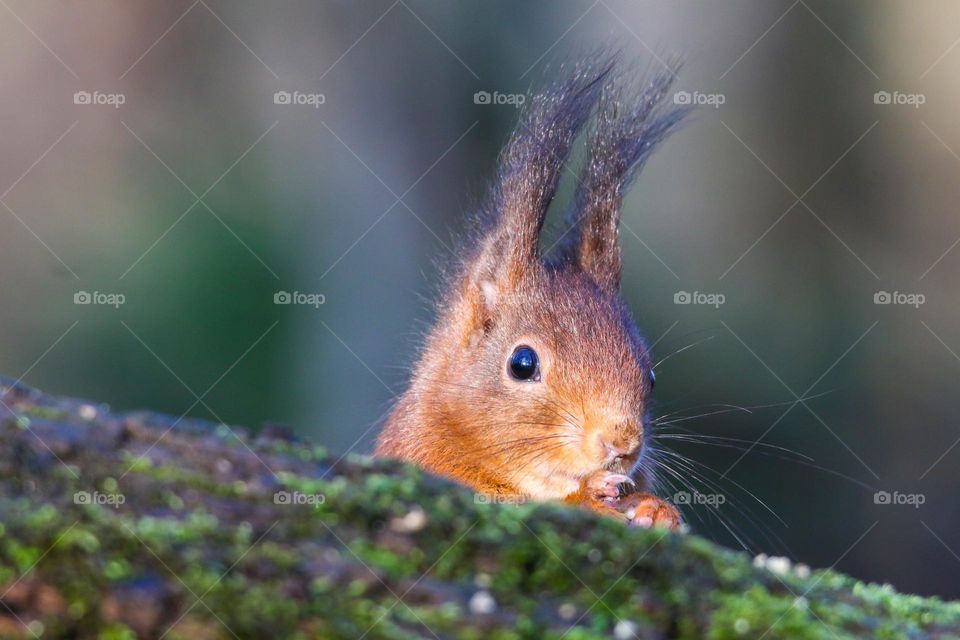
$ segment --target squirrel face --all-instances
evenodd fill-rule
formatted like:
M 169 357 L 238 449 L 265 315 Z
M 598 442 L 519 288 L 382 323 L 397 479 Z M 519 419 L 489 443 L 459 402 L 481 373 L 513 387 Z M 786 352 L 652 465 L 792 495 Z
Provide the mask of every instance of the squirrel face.
M 626 186 L 658 142 L 683 115 L 679 111 L 664 111 L 661 104 L 673 74 L 654 77 L 630 109 L 612 77 L 613 63 L 583 66 L 564 82 L 533 98 L 501 157 L 499 176 L 484 210 L 484 224 L 441 296 L 438 322 L 430 332 L 406 393 L 400 398 L 378 442 L 377 454 L 409 460 L 483 491 L 542 499 L 562 498 L 573 493 L 584 478 L 602 470 L 626 475 L 636 470 L 648 431 L 644 422 L 654 381 L 649 354 L 620 295 L 621 257 L 618 242 L 619 213 Z M 538 237 L 571 145 L 596 108 L 597 115 L 590 148 L 568 217 L 569 227 L 554 254 L 541 256 Z
M 518 468 L 525 464 L 541 473 L 531 474 L 578 478 L 604 467 L 624 474 L 632 469 L 642 452 L 644 420 L 651 389 L 649 358 L 637 332 L 619 297 L 603 291 L 579 270 L 545 266 L 531 271 L 514 291 L 493 293 L 490 284 L 479 309 L 469 309 L 461 340 L 461 369 L 455 375 L 463 385 L 488 382 L 470 395 L 452 385 L 437 396 L 451 416 L 477 416 L 478 420 L 464 429 L 464 436 L 477 433 L 476 447 L 483 447 L 483 439 L 502 442 L 523 439 L 518 445 L 531 452 L 550 452 L 536 458 L 508 450 L 499 462 Z M 489 416 L 508 416 L 507 424 L 501 430 Z M 479 324 L 469 321 L 470 316 L 483 318 Z

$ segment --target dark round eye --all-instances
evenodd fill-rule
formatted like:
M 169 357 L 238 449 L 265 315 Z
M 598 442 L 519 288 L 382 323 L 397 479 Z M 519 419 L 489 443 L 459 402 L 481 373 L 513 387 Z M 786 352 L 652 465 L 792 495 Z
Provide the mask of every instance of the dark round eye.
M 653 391 L 655 387 L 656 380 L 656 376 L 652 368 L 649 372 L 648 377 L 649 375 L 649 380 L 650 390 Z
M 526 345 L 519 345 L 513 352 L 508 362 L 508 366 L 511 377 L 520 381 L 529 381 L 534 382 L 539 380 L 539 359 L 537 353 L 530 347 Z

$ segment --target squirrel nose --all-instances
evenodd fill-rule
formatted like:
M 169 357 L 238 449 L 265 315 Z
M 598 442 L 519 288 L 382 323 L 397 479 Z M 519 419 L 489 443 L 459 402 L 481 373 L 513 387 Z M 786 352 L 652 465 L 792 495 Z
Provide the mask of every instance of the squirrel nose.
M 602 446 L 609 455 L 615 458 L 621 459 L 631 456 L 637 452 L 639 448 L 639 443 L 629 442 L 618 439 L 612 442 L 608 442 L 601 437 L 600 442 Z

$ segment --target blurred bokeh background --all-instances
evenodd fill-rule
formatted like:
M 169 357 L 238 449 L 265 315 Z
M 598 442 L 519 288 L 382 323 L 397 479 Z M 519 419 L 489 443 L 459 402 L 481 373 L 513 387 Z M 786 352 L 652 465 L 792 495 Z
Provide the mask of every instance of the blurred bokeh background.
M 728 498 L 715 512 L 703 504 L 686 508 L 695 530 L 731 546 L 776 554 L 920 593 L 960 598 L 960 511 L 956 510 L 960 430 L 960 308 L 957 303 L 960 151 L 960 6 L 947 1 L 581 2 L 251 2 L 214 0 L 63 2 L 5 0 L 0 5 L 0 131 L 0 328 L 0 372 L 47 391 L 256 427 L 266 421 L 284 423 L 338 451 L 370 452 L 380 418 L 403 383 L 430 308 L 438 262 L 447 262 L 518 112 L 509 104 L 476 104 L 475 92 L 522 93 L 543 83 L 558 63 L 603 44 L 617 46 L 641 69 L 677 53 L 686 58 L 676 88 L 701 106 L 694 118 L 655 155 L 625 204 L 625 293 L 659 358 L 656 414 L 691 416 L 723 410 L 712 405 L 771 406 L 694 418 L 665 427 L 665 432 L 704 434 L 718 447 L 670 438 L 660 442 L 694 461 L 693 473 L 676 467 L 692 489 Z M 723 305 L 674 304 L 677 292 L 723 294 Z M 323 305 L 274 303 L 277 292 L 323 295 Z M 123 297 L 123 305 L 74 303 L 81 291 L 103 303 Z M 875 304 L 877 292 L 899 293 L 891 304 Z

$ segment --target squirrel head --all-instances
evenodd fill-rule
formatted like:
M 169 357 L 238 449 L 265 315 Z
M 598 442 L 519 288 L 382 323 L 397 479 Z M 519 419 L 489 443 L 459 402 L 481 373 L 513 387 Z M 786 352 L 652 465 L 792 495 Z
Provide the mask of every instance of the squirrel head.
M 632 100 L 613 78 L 613 62 L 583 64 L 567 79 L 531 99 L 501 157 L 499 175 L 484 208 L 481 229 L 441 298 L 439 320 L 428 336 L 409 389 L 400 400 L 379 441 L 378 453 L 404 458 L 477 487 L 541 499 L 562 498 L 585 476 L 602 469 L 628 474 L 636 468 L 643 453 L 647 413 L 654 380 L 649 353 L 619 293 L 622 264 L 617 232 L 624 192 L 653 149 L 682 117 L 683 110 L 665 110 L 663 102 L 675 74 L 668 72 L 654 76 Z M 553 251 L 541 252 L 540 233 L 573 142 L 596 112 L 587 156 L 568 215 L 567 230 Z

